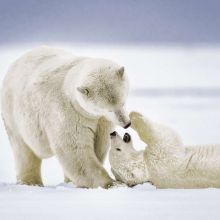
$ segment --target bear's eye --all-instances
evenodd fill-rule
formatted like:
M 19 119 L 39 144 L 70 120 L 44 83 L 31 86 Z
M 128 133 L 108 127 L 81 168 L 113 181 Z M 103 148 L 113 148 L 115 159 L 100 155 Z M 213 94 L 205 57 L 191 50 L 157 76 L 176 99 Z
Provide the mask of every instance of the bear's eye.
M 121 149 L 120 148 L 116 148 L 117 151 L 121 151 Z
M 87 95 L 89 94 L 89 90 L 87 89 L 85 89 L 84 94 Z
M 78 87 L 77 90 L 84 95 L 88 96 L 89 92 L 89 89 L 85 87 Z

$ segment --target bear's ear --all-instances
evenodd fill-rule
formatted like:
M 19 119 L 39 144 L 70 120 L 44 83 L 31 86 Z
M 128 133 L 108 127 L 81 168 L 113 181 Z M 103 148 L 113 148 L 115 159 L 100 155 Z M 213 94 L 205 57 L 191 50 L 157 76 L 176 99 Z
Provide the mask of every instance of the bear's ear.
M 122 79 L 124 74 L 124 67 L 123 66 L 121 67 L 120 68 L 117 72 L 117 76 L 118 75 L 120 79 Z
M 77 89 L 80 93 L 84 95 L 88 95 L 89 93 L 89 89 L 86 87 L 77 87 Z

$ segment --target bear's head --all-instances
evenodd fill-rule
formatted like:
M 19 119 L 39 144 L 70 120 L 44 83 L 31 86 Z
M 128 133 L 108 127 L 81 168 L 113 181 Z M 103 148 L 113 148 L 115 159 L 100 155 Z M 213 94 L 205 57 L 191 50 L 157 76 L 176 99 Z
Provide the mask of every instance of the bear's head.
M 118 132 L 114 132 L 112 133 L 111 134 L 111 147 L 109 155 L 109 160 L 111 167 L 112 172 L 117 180 L 127 184 L 127 185 L 131 186 L 149 181 L 148 171 L 147 170 L 146 164 L 144 158 L 144 151 L 137 151 L 134 149 L 132 140 L 130 134 L 126 133 L 124 135 L 122 139 L 120 136 L 116 133 Z
M 120 126 L 126 128 L 130 126 L 130 120 L 128 115 L 125 110 L 125 104 L 128 93 L 128 80 L 124 68 L 110 61 L 105 60 L 101 59 L 91 59 L 84 62 L 84 64 L 80 70 L 81 76 L 77 82 L 76 93 L 76 98 L 78 103 L 86 112 L 95 116 L 104 116 L 115 124 Z

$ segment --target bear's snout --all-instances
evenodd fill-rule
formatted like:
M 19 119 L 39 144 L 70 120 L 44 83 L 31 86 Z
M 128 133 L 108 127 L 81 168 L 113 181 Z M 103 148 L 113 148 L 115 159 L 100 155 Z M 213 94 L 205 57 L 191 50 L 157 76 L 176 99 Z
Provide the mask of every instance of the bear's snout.
M 129 126 L 130 128 L 131 122 L 130 120 L 128 124 L 124 126 L 124 129 L 127 129 Z

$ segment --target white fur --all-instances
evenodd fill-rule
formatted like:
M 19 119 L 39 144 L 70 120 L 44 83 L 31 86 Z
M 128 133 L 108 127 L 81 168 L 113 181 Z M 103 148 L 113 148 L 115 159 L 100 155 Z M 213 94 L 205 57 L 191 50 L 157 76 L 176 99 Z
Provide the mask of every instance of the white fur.
M 197 146 L 183 146 L 180 138 L 173 130 L 163 125 L 151 121 L 144 117 L 140 114 L 133 111 L 130 115 L 132 128 L 136 130 L 140 138 L 148 145 L 144 151 L 136 151 L 133 147 L 133 143 L 125 143 L 118 135 L 112 139 L 112 145 L 110 153 L 110 161 L 113 171 L 117 179 L 119 179 L 129 185 L 134 185 L 140 183 L 149 181 L 159 188 L 195 188 L 220 187 L 220 146 L 215 145 Z M 137 169 L 138 168 L 142 174 L 142 176 L 137 178 L 137 175 L 133 165 L 131 164 L 138 163 Z M 121 151 L 116 151 L 116 148 L 121 148 Z M 133 175 L 128 175 L 128 173 L 133 173 Z M 124 178 L 128 176 L 130 178 Z
M 125 74 L 120 66 L 108 60 L 83 57 L 76 57 L 62 50 L 46 47 L 40 47 L 26 54 L 16 61 L 11 67 L 3 82 L 2 97 L 2 115 L 12 147 L 15 159 L 18 182 L 28 184 L 37 184 L 42 185 L 40 168 L 42 159 L 55 155 L 58 159 L 63 169 L 65 176 L 65 180 L 74 182 L 77 186 L 86 187 L 96 187 L 100 186 L 105 187 L 113 182 L 102 165 L 102 163 L 108 150 L 109 138 L 109 134 L 112 130 L 115 123 L 124 126 L 129 122 L 129 118 L 124 110 L 124 106 L 128 88 L 128 81 Z M 87 95 L 82 92 L 85 87 L 90 90 Z

